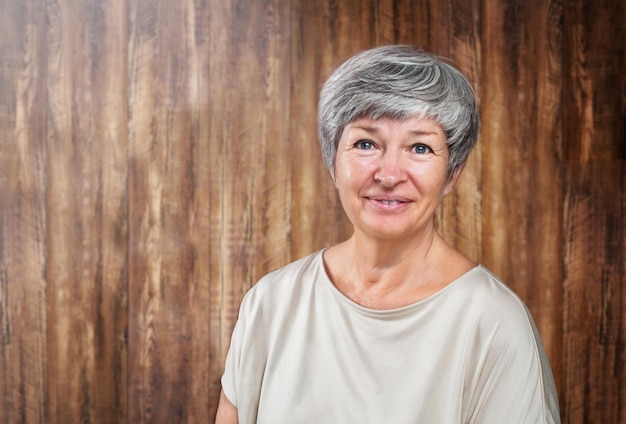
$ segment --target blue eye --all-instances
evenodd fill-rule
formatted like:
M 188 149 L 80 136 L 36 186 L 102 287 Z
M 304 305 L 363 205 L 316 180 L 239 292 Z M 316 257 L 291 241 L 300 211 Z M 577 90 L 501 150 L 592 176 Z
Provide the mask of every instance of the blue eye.
M 359 140 L 353 145 L 358 149 L 365 150 L 369 150 L 373 148 L 374 146 L 373 142 L 368 140 Z
M 423 144 L 417 144 L 413 146 L 412 147 L 413 151 L 418 154 L 426 154 L 432 152 L 432 149 L 429 147 Z

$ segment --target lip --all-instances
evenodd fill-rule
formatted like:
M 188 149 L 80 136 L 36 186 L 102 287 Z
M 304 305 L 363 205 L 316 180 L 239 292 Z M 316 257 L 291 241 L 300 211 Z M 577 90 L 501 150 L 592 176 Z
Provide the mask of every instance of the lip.
M 404 197 L 398 196 L 366 196 L 366 199 L 377 207 L 384 210 L 393 211 L 398 210 L 403 208 L 410 203 L 410 200 Z

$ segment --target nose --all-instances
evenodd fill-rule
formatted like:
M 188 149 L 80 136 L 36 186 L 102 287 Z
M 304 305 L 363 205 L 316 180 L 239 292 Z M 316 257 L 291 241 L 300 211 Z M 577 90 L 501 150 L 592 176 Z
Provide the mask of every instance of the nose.
M 402 158 L 392 152 L 385 152 L 381 157 L 374 178 L 376 182 L 386 187 L 392 187 L 406 180 L 406 172 L 402 163 Z

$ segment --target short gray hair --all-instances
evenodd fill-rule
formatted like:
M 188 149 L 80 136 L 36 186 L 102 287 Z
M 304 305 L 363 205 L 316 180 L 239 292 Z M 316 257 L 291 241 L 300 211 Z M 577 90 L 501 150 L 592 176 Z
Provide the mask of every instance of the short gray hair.
M 441 58 L 409 46 L 397 45 L 376 48 L 359 53 L 340 65 L 328 79 L 321 90 L 318 112 L 318 134 L 324 162 L 332 174 L 339 140 L 345 127 L 352 122 L 363 118 L 376 119 L 387 118 L 404 120 L 414 116 L 427 117 L 436 121 L 446 134 L 449 153 L 448 171 L 450 176 L 462 167 L 477 140 L 479 128 L 479 114 L 473 89 L 465 76 Z

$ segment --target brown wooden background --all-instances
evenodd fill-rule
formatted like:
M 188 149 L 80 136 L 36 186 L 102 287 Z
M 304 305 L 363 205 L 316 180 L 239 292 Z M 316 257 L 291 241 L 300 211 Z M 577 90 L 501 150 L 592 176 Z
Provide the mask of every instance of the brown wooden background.
M 317 93 L 322 81 L 339 61 L 363 48 L 392 43 L 410 43 L 453 58 L 470 77 L 480 98 L 483 121 L 481 142 L 473 154 L 456 191 L 439 210 L 439 224 L 446 239 L 496 272 L 522 296 L 535 316 L 553 366 L 565 423 L 626 423 L 626 324 L 625 249 L 626 8 L 624 0 L 325 0 L 0 0 L 0 423 L 200 423 L 213 421 L 223 363 L 241 296 L 265 272 L 348 236 L 350 231 L 318 153 L 315 129 Z

